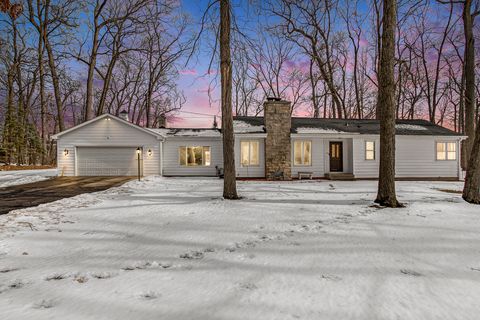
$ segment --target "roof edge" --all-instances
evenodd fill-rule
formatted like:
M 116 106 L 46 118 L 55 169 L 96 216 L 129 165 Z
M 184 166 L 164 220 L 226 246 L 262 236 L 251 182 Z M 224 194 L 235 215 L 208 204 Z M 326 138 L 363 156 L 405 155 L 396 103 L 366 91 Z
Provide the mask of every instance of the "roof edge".
M 139 126 L 135 124 L 120 118 L 112 114 L 108 113 L 105 113 L 101 115 L 89 120 L 68 129 L 59 133 L 52 135 L 51 139 L 56 140 L 60 137 L 66 134 L 74 131 L 81 128 L 89 125 L 95 122 L 104 118 L 108 118 L 109 117 L 124 124 L 128 125 L 136 129 L 164 140 L 164 136 L 160 134 Z

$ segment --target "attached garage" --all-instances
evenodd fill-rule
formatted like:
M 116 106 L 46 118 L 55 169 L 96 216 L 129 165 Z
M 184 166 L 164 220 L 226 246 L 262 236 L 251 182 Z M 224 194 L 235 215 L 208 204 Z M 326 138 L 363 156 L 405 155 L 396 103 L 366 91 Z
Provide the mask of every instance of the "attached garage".
M 164 139 L 161 133 L 135 125 L 128 121 L 109 114 L 105 114 L 94 119 L 57 134 L 53 138 L 57 140 L 57 159 L 58 175 L 63 176 L 138 176 L 138 161 L 137 148 L 140 153 L 140 172 L 142 176 L 155 175 L 161 175 L 161 163 L 160 148 Z
M 127 147 L 77 147 L 77 176 L 134 176 L 138 174 L 138 169 L 137 148 Z M 140 162 L 140 170 L 142 171 L 142 162 Z

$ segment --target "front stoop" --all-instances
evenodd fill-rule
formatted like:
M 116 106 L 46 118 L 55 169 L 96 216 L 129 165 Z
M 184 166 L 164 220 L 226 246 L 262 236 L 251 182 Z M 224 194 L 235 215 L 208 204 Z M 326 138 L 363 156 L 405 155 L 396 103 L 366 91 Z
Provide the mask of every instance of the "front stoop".
M 330 172 L 325 175 L 327 179 L 332 180 L 340 180 L 351 181 L 355 180 L 355 176 L 351 173 L 334 172 Z

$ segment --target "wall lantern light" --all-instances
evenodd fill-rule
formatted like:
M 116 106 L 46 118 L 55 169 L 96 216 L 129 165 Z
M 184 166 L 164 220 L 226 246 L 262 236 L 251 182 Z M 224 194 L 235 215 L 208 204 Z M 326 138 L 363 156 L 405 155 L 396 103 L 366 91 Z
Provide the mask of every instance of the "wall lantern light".
M 68 156 L 69 152 L 69 150 L 65 148 L 63 152 L 64 156 Z
M 147 153 L 148 157 L 152 157 L 153 153 L 154 152 L 150 149 L 148 149 Z

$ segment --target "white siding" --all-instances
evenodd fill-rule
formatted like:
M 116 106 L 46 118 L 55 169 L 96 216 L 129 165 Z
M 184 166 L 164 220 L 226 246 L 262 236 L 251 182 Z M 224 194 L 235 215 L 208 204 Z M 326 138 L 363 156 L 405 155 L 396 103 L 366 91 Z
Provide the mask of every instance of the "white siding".
M 380 148 L 379 135 L 363 135 L 353 139 L 353 173 L 356 178 L 378 178 L 379 162 Z M 365 160 L 365 141 L 375 141 L 375 160 Z
M 396 147 L 396 176 L 400 178 L 417 177 L 435 178 L 440 177 L 458 177 L 458 169 L 459 149 L 458 142 L 456 147 L 457 153 L 456 161 L 436 161 L 436 141 L 456 141 L 455 138 L 448 137 L 412 136 L 397 136 Z
M 296 137 L 292 138 L 291 149 L 292 177 L 298 177 L 298 172 L 313 172 L 313 177 L 323 177 L 325 174 L 325 155 L 324 138 L 319 138 Z M 312 141 L 312 147 L 311 166 L 296 166 L 294 163 L 294 141 Z M 327 148 L 328 151 L 328 145 Z M 327 156 L 328 159 L 328 153 Z
M 163 175 L 168 176 L 216 176 L 216 171 L 215 166 L 223 167 L 223 163 L 222 142 L 221 138 L 213 137 L 215 138 L 201 137 L 173 137 L 167 139 L 163 144 Z M 179 159 L 179 146 L 209 146 L 211 154 L 211 162 L 210 166 L 181 166 Z
M 458 169 L 459 149 L 458 138 L 454 137 L 428 136 L 396 136 L 396 177 L 401 178 L 454 178 L 458 177 Z M 362 136 L 354 140 L 353 148 L 354 156 L 354 174 L 356 178 L 378 178 L 380 147 L 379 136 Z M 457 160 L 453 161 L 436 161 L 435 146 L 437 141 L 454 141 L 457 145 Z M 365 160 L 365 141 L 375 141 L 376 152 L 376 156 L 375 160 Z
M 77 146 L 122 147 L 143 147 L 144 153 L 143 160 L 144 158 L 144 175 L 158 175 L 160 165 L 159 140 L 154 136 L 132 127 L 113 118 L 103 118 L 59 137 L 57 143 L 57 153 L 58 175 L 72 176 L 75 175 L 76 157 L 75 152 Z M 147 149 L 152 149 L 152 156 L 147 156 Z M 69 152 L 67 156 L 63 155 L 66 148 Z
M 265 177 L 265 138 L 251 138 L 247 136 L 237 135 L 235 137 L 235 157 L 236 173 L 237 177 L 261 178 Z M 250 166 L 246 167 L 242 166 L 240 161 L 241 153 L 240 143 L 242 140 L 255 141 L 259 142 L 259 166 Z

